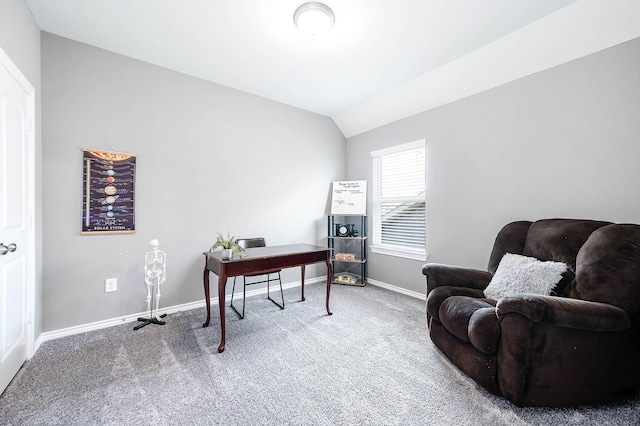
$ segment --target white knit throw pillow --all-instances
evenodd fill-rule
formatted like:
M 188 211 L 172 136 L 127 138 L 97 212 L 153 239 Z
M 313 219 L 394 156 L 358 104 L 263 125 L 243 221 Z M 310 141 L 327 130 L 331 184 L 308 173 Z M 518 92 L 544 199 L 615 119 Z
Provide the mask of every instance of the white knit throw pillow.
M 508 253 L 503 256 L 491 281 L 484 291 L 485 296 L 490 299 L 497 300 L 503 297 L 510 296 L 520 293 L 527 293 L 534 294 L 549 295 L 553 289 L 562 278 L 562 275 L 568 268 L 566 264 L 561 262 L 547 261 L 541 261 L 535 258 L 514 254 Z

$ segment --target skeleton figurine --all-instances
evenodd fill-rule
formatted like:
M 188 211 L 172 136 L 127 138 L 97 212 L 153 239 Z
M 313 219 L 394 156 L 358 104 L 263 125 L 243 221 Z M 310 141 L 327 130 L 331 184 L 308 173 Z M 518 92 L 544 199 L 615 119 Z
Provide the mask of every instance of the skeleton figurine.
M 167 315 L 165 314 L 158 316 L 159 302 L 161 296 L 160 289 L 161 285 L 166 281 L 166 253 L 158 249 L 159 243 L 157 239 L 152 239 L 150 243 L 152 250 L 146 253 L 145 258 L 144 272 L 147 291 L 146 305 L 149 312 L 149 318 L 137 318 L 144 323 L 135 327 L 134 331 L 151 323 L 160 325 L 164 325 L 166 322 L 159 320 Z M 154 286 L 157 287 L 155 298 L 155 317 L 152 309 L 153 299 L 153 294 Z

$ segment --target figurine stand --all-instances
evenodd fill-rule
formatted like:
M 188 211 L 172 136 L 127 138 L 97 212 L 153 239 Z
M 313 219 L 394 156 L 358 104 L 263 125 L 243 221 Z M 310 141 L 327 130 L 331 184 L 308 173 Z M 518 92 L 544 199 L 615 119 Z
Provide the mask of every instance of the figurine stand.
M 146 326 L 147 325 L 152 324 L 161 325 L 165 325 L 166 323 L 165 321 L 161 321 L 153 317 L 149 318 L 140 317 L 136 320 L 142 322 L 142 324 L 137 325 L 133 330 L 137 330 Z M 163 314 L 159 316 L 159 318 L 163 318 L 167 316 L 167 314 Z

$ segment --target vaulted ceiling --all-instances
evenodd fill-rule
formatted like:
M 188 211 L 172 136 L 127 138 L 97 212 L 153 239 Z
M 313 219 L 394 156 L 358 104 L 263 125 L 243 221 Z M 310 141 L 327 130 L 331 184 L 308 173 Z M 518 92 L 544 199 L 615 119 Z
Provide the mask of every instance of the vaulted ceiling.
M 335 12 L 335 26 L 324 36 L 309 37 L 299 33 L 293 22 L 293 13 L 303 0 L 26 0 L 38 25 L 42 30 L 163 67 L 331 117 L 347 137 L 562 63 L 640 36 L 640 2 L 632 0 L 369 0 L 324 0 Z

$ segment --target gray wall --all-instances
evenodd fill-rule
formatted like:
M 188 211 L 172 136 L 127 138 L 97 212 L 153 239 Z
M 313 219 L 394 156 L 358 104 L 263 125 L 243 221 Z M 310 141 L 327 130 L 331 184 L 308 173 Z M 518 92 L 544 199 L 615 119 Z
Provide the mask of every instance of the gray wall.
M 35 212 L 36 254 L 34 331 L 36 337 L 40 335 L 42 320 L 41 314 L 42 298 L 42 206 L 41 198 L 42 190 L 41 166 L 42 162 L 41 121 L 41 101 L 40 32 L 24 0 L 1 0 L 0 5 L 0 46 L 12 60 L 35 89 L 35 164 L 36 168 L 35 175 Z
M 163 290 L 162 306 L 201 300 L 202 255 L 219 231 L 266 236 L 270 244 L 304 241 L 324 244 L 324 225 L 330 181 L 342 179 L 371 179 L 369 151 L 422 138 L 428 139 L 428 260 L 484 268 L 497 230 L 511 220 L 551 217 L 580 217 L 640 223 L 639 170 L 635 163 L 640 156 L 640 102 L 640 41 L 636 40 L 348 139 L 346 147 L 348 168 L 341 159 L 345 148 L 342 136 L 329 119 L 47 34 L 42 34 L 43 139 L 40 135 L 40 34 L 23 0 L 8 0 L 0 3 L 0 45 L 36 88 L 36 231 L 37 235 L 36 334 L 143 311 L 145 291 L 141 276 L 142 258 L 151 238 L 158 238 L 169 256 L 169 280 Z M 117 236 L 80 236 L 82 147 L 113 149 L 138 153 L 137 200 L 137 234 Z M 370 278 L 424 293 L 424 279 L 419 270 L 422 262 L 370 254 Z M 104 278 L 118 277 L 119 291 L 104 294 Z M 242 163 L 251 169 L 248 173 L 237 172 Z M 285 278 L 294 282 L 298 275 L 292 272 Z M 42 302 L 43 320 L 38 313 Z
M 372 179 L 370 151 L 423 138 L 427 140 L 427 249 L 429 262 L 455 264 L 485 269 L 495 236 L 501 227 L 511 221 L 556 217 L 583 218 L 640 223 L 640 72 L 640 38 L 459 101 L 402 120 L 351 138 L 347 139 L 348 179 Z M 370 253 L 369 270 L 370 278 L 425 294 L 425 280 L 421 273 L 421 262 Z
M 331 119 L 42 32 L 44 220 L 44 332 L 136 313 L 145 310 L 146 287 L 143 278 L 143 260 L 151 239 L 156 237 L 168 258 L 168 279 L 162 290 L 161 308 L 205 299 L 202 287 L 203 252 L 209 249 L 218 231 L 249 237 L 264 236 L 270 245 L 301 242 L 325 245 L 325 222 L 331 181 L 344 179 L 345 139 Z M 137 153 L 136 206 L 136 234 L 81 236 L 82 148 L 94 148 Z M 104 279 L 118 277 L 118 292 L 104 294 Z M 288 270 L 283 279 L 288 282 L 300 280 L 299 270 Z M 307 275 L 311 277 L 327 273 L 325 267 L 307 268 Z M 212 286 L 218 280 L 212 274 Z

